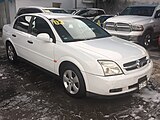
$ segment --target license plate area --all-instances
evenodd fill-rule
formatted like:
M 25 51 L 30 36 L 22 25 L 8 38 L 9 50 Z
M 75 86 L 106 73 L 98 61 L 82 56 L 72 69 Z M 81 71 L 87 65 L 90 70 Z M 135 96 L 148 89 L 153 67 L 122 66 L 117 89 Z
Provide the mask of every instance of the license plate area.
M 145 77 L 141 77 L 139 80 L 138 78 L 138 88 L 139 90 L 147 86 L 147 76 L 143 76 Z

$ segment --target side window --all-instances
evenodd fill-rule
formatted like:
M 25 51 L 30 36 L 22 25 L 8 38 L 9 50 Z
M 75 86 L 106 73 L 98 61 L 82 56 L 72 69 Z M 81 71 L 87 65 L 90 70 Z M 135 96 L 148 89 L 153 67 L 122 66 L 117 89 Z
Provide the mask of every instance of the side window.
M 97 11 L 95 10 L 90 10 L 88 13 L 88 17 L 97 16 Z
M 102 15 L 105 14 L 104 11 L 100 10 L 98 10 L 98 15 Z
M 39 17 L 34 17 L 32 22 L 31 25 L 31 34 L 35 36 L 36 36 L 41 33 L 45 33 L 49 34 L 50 37 L 54 39 L 54 36 L 52 31 L 50 27 L 47 22 L 43 19 Z
M 16 20 L 14 25 L 13 28 L 19 30 L 23 32 L 28 32 L 29 25 L 32 17 L 30 16 L 22 16 L 18 18 L 16 19 L 18 20 Z
M 155 16 L 155 18 L 160 18 L 160 10 L 157 10 Z

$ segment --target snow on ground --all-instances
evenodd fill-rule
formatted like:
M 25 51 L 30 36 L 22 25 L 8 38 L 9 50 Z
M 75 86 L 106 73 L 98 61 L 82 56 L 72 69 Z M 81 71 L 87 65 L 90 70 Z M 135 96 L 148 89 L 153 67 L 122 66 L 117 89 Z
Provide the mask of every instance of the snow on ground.
M 154 90 L 150 90 L 146 88 L 144 89 L 140 92 L 141 93 L 136 95 L 140 97 L 145 101 L 148 102 L 160 103 L 160 93 L 157 93 L 159 92 Z

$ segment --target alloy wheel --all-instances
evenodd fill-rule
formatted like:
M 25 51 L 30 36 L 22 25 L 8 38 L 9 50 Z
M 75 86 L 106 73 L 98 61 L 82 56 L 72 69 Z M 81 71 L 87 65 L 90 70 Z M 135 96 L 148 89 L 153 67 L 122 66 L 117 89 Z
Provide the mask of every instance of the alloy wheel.
M 73 95 L 77 93 L 78 93 L 78 92 L 80 88 L 79 78 L 78 77 L 74 71 L 70 70 L 66 70 L 63 75 L 63 83 L 65 88 L 69 93 Z
M 10 45 L 9 45 L 7 50 L 8 56 L 8 57 L 12 62 L 14 59 L 15 53 L 14 52 L 14 48 Z

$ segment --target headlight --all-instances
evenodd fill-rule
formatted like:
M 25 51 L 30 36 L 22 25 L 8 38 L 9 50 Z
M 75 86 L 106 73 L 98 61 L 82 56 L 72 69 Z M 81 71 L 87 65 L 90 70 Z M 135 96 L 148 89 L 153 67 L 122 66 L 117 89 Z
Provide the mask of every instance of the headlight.
M 144 29 L 142 25 L 132 25 L 132 31 L 143 31 Z
M 120 68 L 115 62 L 111 61 L 103 61 L 99 60 L 98 62 L 99 62 L 103 69 L 105 77 L 106 76 L 118 75 L 123 74 L 122 70 Z

